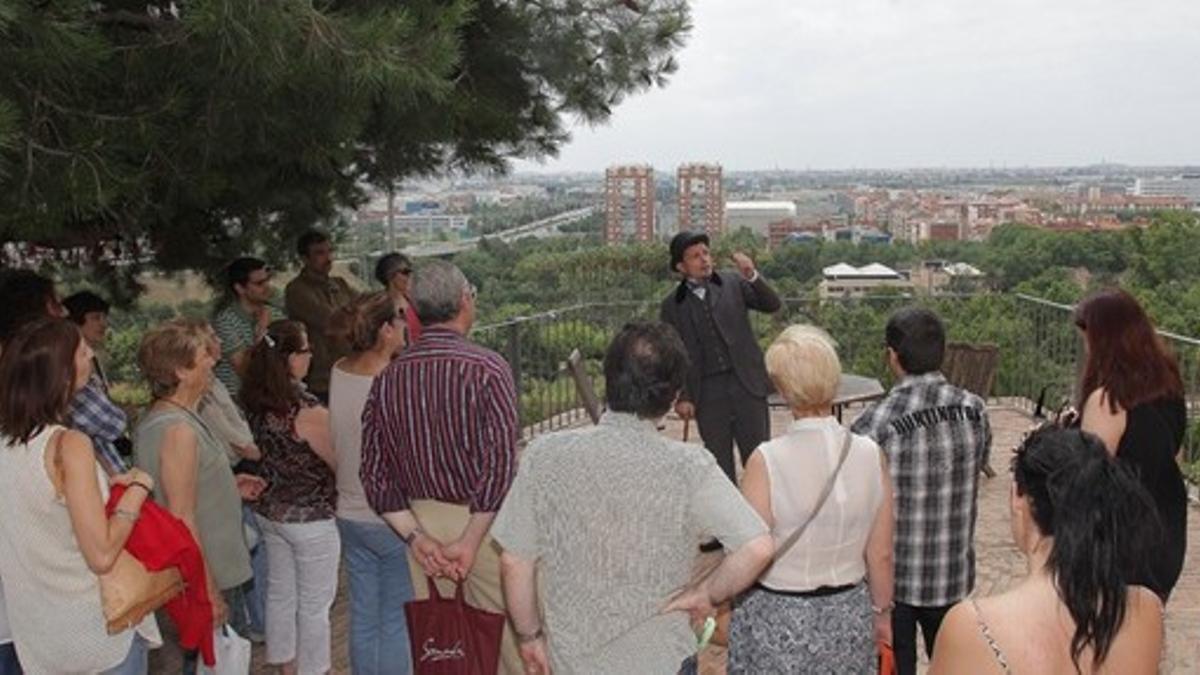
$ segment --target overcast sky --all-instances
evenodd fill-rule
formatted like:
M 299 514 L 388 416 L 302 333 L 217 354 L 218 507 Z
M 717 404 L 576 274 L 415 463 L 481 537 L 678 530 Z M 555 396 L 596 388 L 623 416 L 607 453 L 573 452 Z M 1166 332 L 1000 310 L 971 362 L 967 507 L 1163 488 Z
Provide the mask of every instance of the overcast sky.
M 1200 0 L 695 0 L 692 4 L 694 32 L 679 56 L 680 69 L 667 86 L 625 100 L 605 127 L 574 129 L 574 138 L 557 159 L 542 164 L 516 163 L 516 170 L 554 171 L 599 170 L 613 163 L 647 162 L 667 173 L 683 161 L 716 161 L 733 170 L 1078 165 L 1103 161 L 1140 164 L 1200 164 Z

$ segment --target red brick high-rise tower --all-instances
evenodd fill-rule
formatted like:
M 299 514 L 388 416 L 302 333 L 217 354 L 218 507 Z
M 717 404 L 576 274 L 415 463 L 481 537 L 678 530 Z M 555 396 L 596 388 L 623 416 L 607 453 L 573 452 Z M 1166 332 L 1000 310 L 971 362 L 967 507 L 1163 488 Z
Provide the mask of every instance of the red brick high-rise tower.
M 655 189 L 653 168 L 647 165 L 610 166 L 606 171 L 606 187 L 605 194 L 606 214 L 605 243 L 616 243 L 629 240 L 650 241 L 654 238 L 655 226 Z
M 678 230 L 700 230 L 715 238 L 725 232 L 724 205 L 724 196 L 722 184 L 722 169 L 720 165 L 714 164 L 691 163 L 682 165 L 678 168 Z

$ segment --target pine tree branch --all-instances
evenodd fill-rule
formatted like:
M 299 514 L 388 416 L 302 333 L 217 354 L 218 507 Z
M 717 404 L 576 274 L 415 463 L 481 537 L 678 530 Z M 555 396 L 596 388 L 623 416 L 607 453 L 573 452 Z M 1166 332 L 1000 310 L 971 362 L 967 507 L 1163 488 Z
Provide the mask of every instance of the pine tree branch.
M 167 30 L 178 26 L 178 22 L 172 18 L 155 17 L 149 14 L 138 13 L 127 10 L 115 10 L 111 11 L 98 12 L 92 16 L 98 24 L 107 25 L 113 25 L 153 32 Z

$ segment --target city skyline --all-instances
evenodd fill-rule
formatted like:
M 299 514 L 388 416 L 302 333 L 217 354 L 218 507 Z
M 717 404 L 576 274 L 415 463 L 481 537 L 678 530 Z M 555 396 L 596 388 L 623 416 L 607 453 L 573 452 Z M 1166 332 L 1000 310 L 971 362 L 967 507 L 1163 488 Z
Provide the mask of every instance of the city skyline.
M 1194 40 L 1200 5 L 1168 0 L 1133 6 L 1113 1 L 1063 0 L 1050 6 L 1031 0 L 1006 0 L 958 5 L 935 0 L 744 0 L 699 0 L 693 3 L 694 32 L 679 56 L 680 68 L 666 88 L 636 94 L 617 107 L 609 125 L 577 129 L 557 160 L 513 162 L 515 172 L 602 171 L 607 165 L 641 162 L 665 168 L 692 161 L 719 161 L 728 171 L 1048 167 L 1090 165 L 1103 162 L 1142 166 L 1184 166 L 1200 162 L 1200 135 L 1191 127 L 1200 116 L 1200 90 L 1191 85 L 1191 64 L 1200 62 L 1200 41 Z

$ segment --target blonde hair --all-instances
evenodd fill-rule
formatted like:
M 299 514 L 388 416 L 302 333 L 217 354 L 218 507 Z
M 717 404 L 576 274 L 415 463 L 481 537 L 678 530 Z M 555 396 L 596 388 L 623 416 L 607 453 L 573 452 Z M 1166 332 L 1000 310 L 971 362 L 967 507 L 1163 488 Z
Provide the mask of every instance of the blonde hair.
M 172 395 L 180 383 L 176 370 L 194 367 L 196 354 L 199 349 L 208 349 L 207 323 L 184 319 L 174 319 L 151 329 L 144 335 L 139 346 L 137 359 L 140 368 L 149 385 L 153 396 L 159 398 Z
M 769 347 L 765 355 L 766 368 L 778 391 L 792 408 L 813 408 L 829 405 L 836 396 L 841 374 L 841 366 L 831 337 L 822 330 L 814 326 L 801 324 L 791 326 L 784 330 Z

